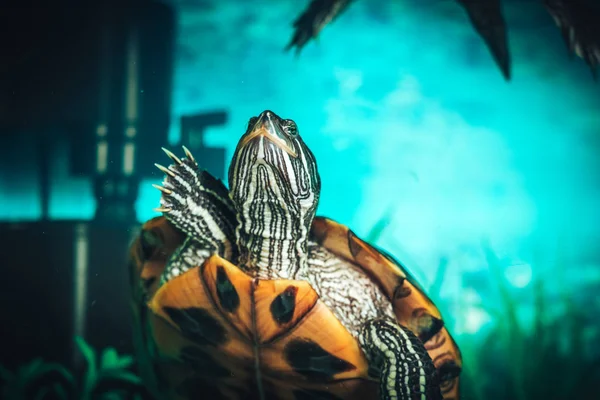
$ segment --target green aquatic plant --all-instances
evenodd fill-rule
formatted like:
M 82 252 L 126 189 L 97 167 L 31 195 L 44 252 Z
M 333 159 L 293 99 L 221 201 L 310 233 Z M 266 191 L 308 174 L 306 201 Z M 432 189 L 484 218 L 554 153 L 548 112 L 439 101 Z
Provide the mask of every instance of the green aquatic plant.
M 590 400 L 599 398 L 596 382 L 600 382 L 600 359 L 590 354 L 590 347 L 597 352 L 600 341 L 600 331 L 595 325 L 592 315 L 600 315 L 600 310 L 577 307 L 572 298 L 572 293 L 563 292 L 550 304 L 548 300 L 549 294 L 544 287 L 544 280 L 538 276 L 530 285 L 530 294 L 533 299 L 533 314 L 529 324 L 519 319 L 519 310 L 522 305 L 514 298 L 502 264 L 490 246 L 484 243 L 483 248 L 491 282 L 500 300 L 498 305 L 494 304 L 487 294 L 480 293 L 482 300 L 477 304 L 467 304 L 463 298 L 452 309 L 450 301 L 440 295 L 448 271 L 449 259 L 441 258 L 434 280 L 428 287 L 428 293 L 441 311 L 448 329 L 458 342 L 463 358 L 463 369 L 461 377 L 462 399 L 467 400 L 494 400 L 498 399 L 531 400 L 537 399 L 552 400 L 567 399 Z M 490 321 L 485 330 L 472 334 L 456 333 L 458 324 L 466 319 L 465 310 L 476 308 L 490 316 Z M 370 242 L 376 244 L 390 223 L 390 216 L 388 212 L 373 227 L 367 236 Z M 556 280 L 566 273 L 564 260 L 553 268 Z M 550 313 L 553 309 L 564 309 L 557 315 Z M 595 297 L 596 293 L 590 293 L 591 300 Z M 588 305 L 593 308 L 593 301 Z
M 67 399 L 71 397 L 71 392 L 74 385 L 74 378 L 70 371 L 60 364 L 45 362 L 40 358 L 38 358 L 18 368 L 14 373 L 0 365 L 0 390 L 1 398 L 10 400 L 31 399 L 35 400 L 49 398 Z
M 76 340 L 78 347 L 85 359 L 87 366 L 81 383 L 80 390 L 81 390 L 79 399 L 85 400 L 98 398 L 98 396 L 103 399 L 116 399 L 127 398 L 132 396 L 141 398 L 144 393 L 142 382 L 140 378 L 130 370 L 134 363 L 133 357 L 126 355 L 119 355 L 115 349 L 110 347 L 103 350 L 99 358 L 94 349 L 87 344 L 82 338 L 78 337 Z
M 557 400 L 562 399 L 598 399 L 596 384 L 600 378 L 600 362 L 588 353 L 586 343 L 597 345 L 600 340 L 600 334 L 596 329 L 594 338 L 589 338 L 589 332 L 594 332 L 593 321 L 589 318 L 590 310 L 583 312 L 575 306 L 569 296 L 561 296 L 557 301 L 563 304 L 551 304 L 554 308 L 564 306 L 565 311 L 555 316 L 549 314 L 550 307 L 542 280 L 538 278 L 531 284 L 531 293 L 534 297 L 532 324 L 526 324 L 518 319 L 518 305 L 510 291 L 500 262 L 490 247 L 484 247 L 491 277 L 494 281 L 500 297 L 500 307 L 480 306 L 493 317 L 492 326 L 485 334 L 461 335 L 457 337 L 464 358 L 463 389 L 464 399 L 488 400 L 503 399 L 528 400 L 533 399 Z
M 41 359 L 36 359 L 12 372 L 5 368 L 0 366 L 0 398 L 10 400 L 38 400 L 53 399 L 68 400 L 72 399 L 81 400 L 95 400 L 142 399 L 148 397 L 140 378 L 130 370 L 135 360 L 130 355 L 119 355 L 114 348 L 108 347 L 98 354 L 95 349 L 88 345 L 82 337 L 75 338 L 78 349 L 85 361 L 85 368 L 81 371 L 71 371 L 61 364 L 49 362 L 45 362 Z
M 377 221 L 371 228 L 367 234 L 365 238 L 368 243 L 373 243 L 373 244 L 377 243 L 387 228 L 388 228 L 392 221 L 393 209 L 389 208 L 384 215 L 380 217 Z

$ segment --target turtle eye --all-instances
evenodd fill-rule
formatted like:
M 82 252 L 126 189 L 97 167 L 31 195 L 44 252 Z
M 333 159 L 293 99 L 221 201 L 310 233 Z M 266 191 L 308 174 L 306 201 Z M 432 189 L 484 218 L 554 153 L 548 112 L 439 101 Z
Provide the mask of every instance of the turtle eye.
M 297 126 L 295 122 L 291 120 L 286 120 L 284 121 L 284 125 L 283 127 L 286 133 L 292 137 L 296 137 L 298 134 L 298 130 Z
M 251 117 L 248 123 L 247 130 L 251 129 L 254 125 L 258 119 L 257 117 Z

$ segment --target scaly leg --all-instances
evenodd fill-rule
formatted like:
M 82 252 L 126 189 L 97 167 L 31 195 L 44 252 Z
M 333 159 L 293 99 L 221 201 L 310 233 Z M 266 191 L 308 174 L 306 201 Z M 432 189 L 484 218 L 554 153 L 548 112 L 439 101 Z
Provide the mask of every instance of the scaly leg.
M 370 363 L 370 368 L 379 375 L 380 383 L 380 400 L 442 400 L 437 372 L 432 361 L 420 340 L 408 329 L 399 325 L 391 319 L 382 318 L 368 320 L 362 327 L 358 337 L 360 344 Z
M 236 259 L 235 237 L 236 215 L 227 190 L 222 182 L 200 168 L 190 152 L 184 148 L 187 157 L 181 159 L 168 150 L 163 149 L 175 163 L 168 167 L 156 165 L 165 175 L 163 186 L 153 185 L 162 192 L 161 201 L 161 206 L 155 210 L 164 213 L 166 219 L 182 232 L 187 235 L 198 239 L 206 243 L 211 252 L 231 260 Z

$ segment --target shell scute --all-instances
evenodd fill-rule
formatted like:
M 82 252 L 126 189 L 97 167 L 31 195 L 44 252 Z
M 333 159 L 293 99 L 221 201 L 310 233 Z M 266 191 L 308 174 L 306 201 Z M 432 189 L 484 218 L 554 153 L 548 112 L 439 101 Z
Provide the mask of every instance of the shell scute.
M 252 303 L 251 299 L 252 283 L 252 279 L 239 268 L 228 261 L 216 255 L 208 259 L 200 269 L 200 274 L 209 293 L 213 303 L 223 317 L 231 323 L 248 340 L 252 340 Z
M 257 341 L 261 344 L 268 343 L 292 329 L 308 314 L 318 301 L 318 296 L 308 282 L 288 280 L 255 280 L 253 293 L 255 305 Z
M 423 341 L 426 348 L 436 367 L 445 380 L 442 386 L 443 395 L 445 399 L 458 398 L 459 379 L 458 375 L 462 367 L 462 358 L 458 347 L 445 327 L 439 310 L 423 290 L 416 283 L 403 267 L 390 256 L 376 249 L 359 238 L 345 226 L 327 218 L 316 217 L 311 228 L 311 235 L 320 244 L 336 255 L 356 264 L 366 272 L 373 281 L 377 283 L 392 303 L 395 315 L 399 323 L 408 328 Z
M 327 383 L 341 396 L 352 398 L 353 390 L 362 393 L 365 382 L 369 382 L 367 362 L 357 342 L 321 301 L 309 282 L 289 280 L 260 280 L 249 277 L 240 268 L 217 256 L 212 256 L 202 266 L 191 269 L 163 284 L 149 302 L 149 318 L 153 338 L 164 359 L 178 361 L 177 368 L 170 364 L 169 385 L 177 393 L 185 393 L 198 385 L 211 385 L 218 381 L 221 394 L 234 389 L 244 392 L 256 385 L 256 356 L 259 360 L 260 375 L 265 387 L 280 398 L 293 398 L 291 388 L 297 386 L 298 393 L 322 389 L 322 384 Z M 173 369 L 179 371 L 179 375 L 173 376 Z M 345 380 L 356 381 L 341 384 Z
M 357 342 L 321 301 L 309 284 L 297 281 L 255 281 L 238 267 L 218 257 L 211 258 L 200 268 L 194 268 L 168 282 L 157 290 L 159 279 L 168 257 L 185 238 L 161 217 L 144 225 L 162 239 L 149 251 L 148 243 L 143 246 L 139 239 L 133 244 L 130 257 L 133 277 L 150 282 L 145 295 L 151 300 L 148 305 L 147 322 L 151 329 L 149 336 L 160 355 L 155 361 L 157 373 L 165 381 L 174 398 L 183 397 L 191 390 L 214 388 L 214 398 L 249 398 L 256 393 L 256 358 L 258 354 L 265 395 L 283 399 L 301 399 L 307 396 L 321 396 L 325 393 L 333 398 L 368 398 L 378 391 L 378 383 L 368 375 L 368 364 Z M 344 226 L 323 218 L 316 218 L 312 228 L 312 238 L 337 255 L 358 265 L 377 283 L 392 302 L 398 321 L 420 336 L 440 375 L 447 378 L 441 383 L 444 399 L 459 398 L 459 374 L 462 362 L 459 350 L 443 323 L 438 310 L 420 287 L 392 259 L 360 239 Z M 197 321 L 203 319 L 201 326 L 190 323 L 189 319 Z M 312 347 L 298 352 L 299 344 Z
M 323 302 L 317 301 L 314 306 L 302 321 L 302 322 L 263 348 L 261 354 L 262 362 L 277 371 L 290 370 L 295 378 L 301 382 L 331 381 L 357 378 L 368 379 L 368 364 L 358 343 L 337 319 Z

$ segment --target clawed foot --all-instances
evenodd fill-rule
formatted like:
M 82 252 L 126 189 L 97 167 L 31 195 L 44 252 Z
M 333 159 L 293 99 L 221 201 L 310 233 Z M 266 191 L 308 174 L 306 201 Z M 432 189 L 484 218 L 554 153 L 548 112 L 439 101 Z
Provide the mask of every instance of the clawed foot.
M 219 255 L 227 259 L 233 257 L 233 246 L 235 235 L 236 214 L 232 204 L 227 190 L 223 183 L 204 170 L 200 169 L 192 154 L 184 147 L 186 157 L 181 159 L 167 149 L 162 149 L 175 163 L 167 167 L 157 164 L 157 168 L 166 174 L 162 186 L 153 185 L 162 192 L 161 201 L 161 207 L 154 210 L 164 213 L 168 221 L 172 223 L 185 234 L 208 243 L 216 248 Z

